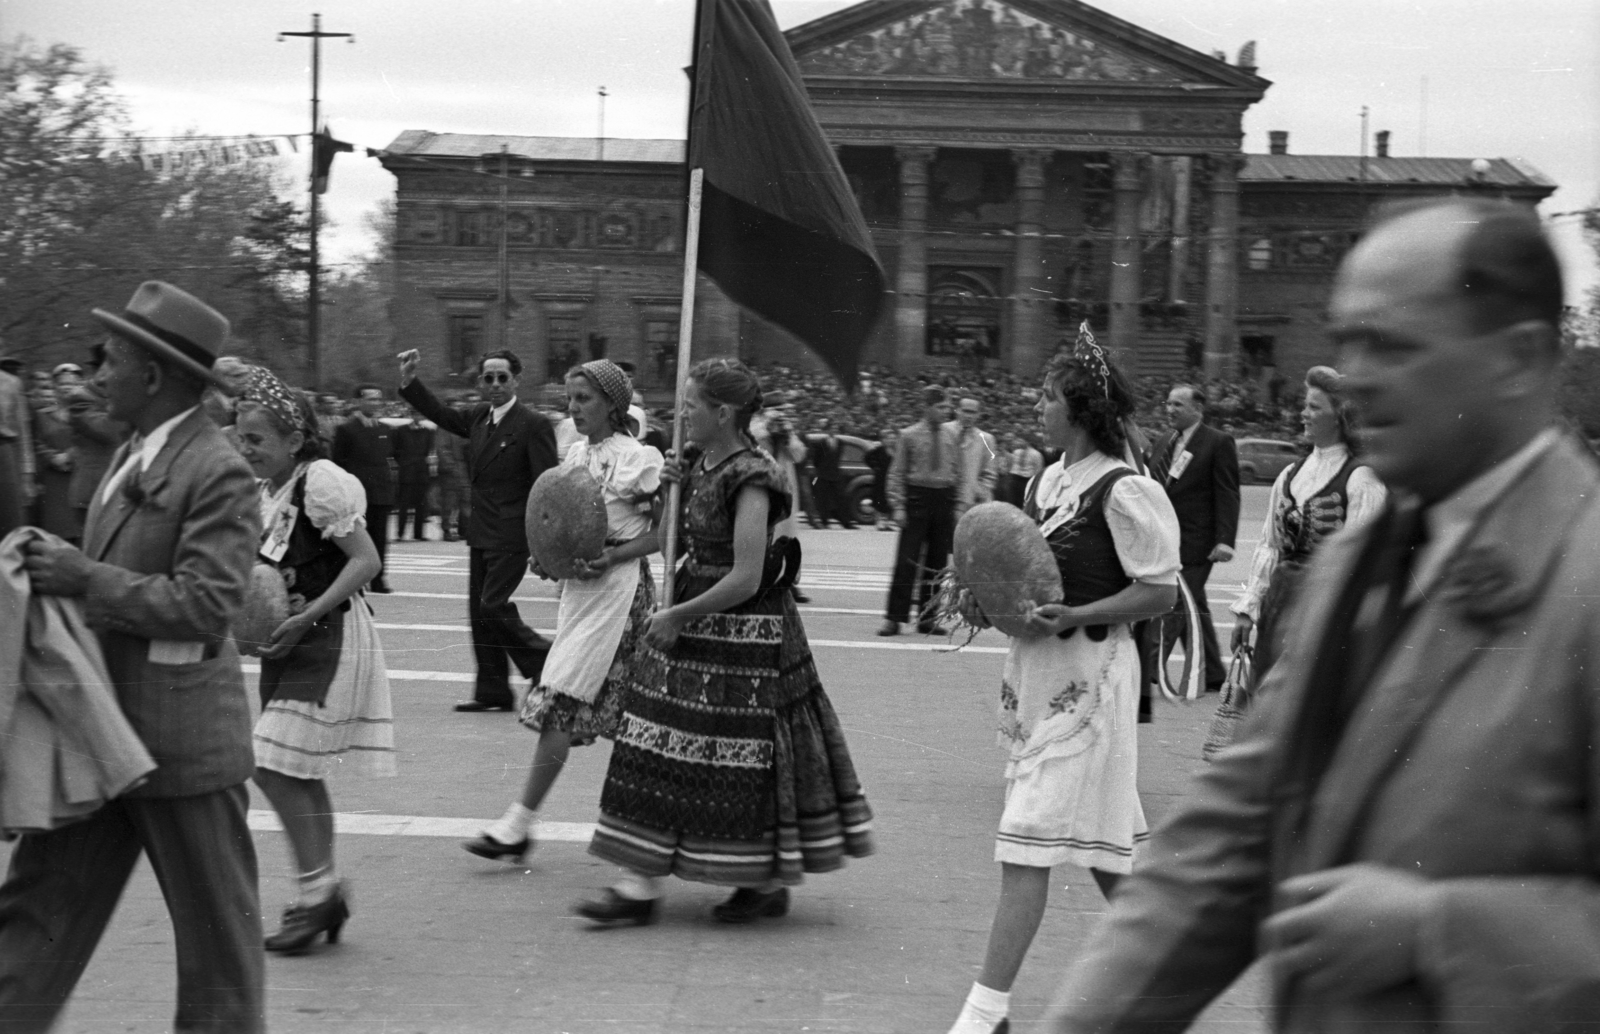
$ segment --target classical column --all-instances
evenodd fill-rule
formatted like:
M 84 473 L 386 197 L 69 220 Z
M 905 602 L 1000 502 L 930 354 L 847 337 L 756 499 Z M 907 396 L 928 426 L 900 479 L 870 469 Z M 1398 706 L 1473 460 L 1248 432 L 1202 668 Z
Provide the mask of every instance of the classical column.
M 1045 167 L 1052 154 L 1050 149 L 1017 149 L 1010 152 L 1016 165 L 1015 188 L 1017 211 L 1011 315 L 1011 339 L 1008 365 L 1011 372 L 1030 379 L 1038 373 L 1045 346 L 1051 310 L 1052 292 L 1048 290 L 1043 263 L 1042 227 L 1045 187 Z
M 1173 159 L 1172 238 L 1169 268 L 1168 302 L 1185 302 L 1185 280 L 1189 259 L 1190 238 L 1188 237 L 1190 216 L 1191 169 L 1193 160 L 1190 156 L 1180 156 Z
M 1113 242 L 1111 258 L 1109 338 L 1114 358 L 1123 371 L 1130 374 L 1137 373 L 1140 324 L 1141 270 L 1140 265 L 1142 246 L 1139 230 L 1139 219 L 1143 185 L 1143 171 L 1149 155 L 1137 152 L 1113 152 Z
M 896 370 L 902 373 L 912 373 L 924 364 L 926 353 L 927 283 L 927 249 L 926 236 L 929 163 L 934 159 L 936 147 L 895 147 L 899 164 L 900 204 L 900 229 L 896 279 L 895 321 L 896 325 Z
M 1204 372 L 1208 378 L 1230 376 L 1234 373 L 1237 342 L 1237 264 L 1239 221 L 1239 196 L 1238 173 L 1244 159 L 1238 153 L 1214 153 L 1207 156 L 1211 172 L 1209 243 L 1204 354 Z

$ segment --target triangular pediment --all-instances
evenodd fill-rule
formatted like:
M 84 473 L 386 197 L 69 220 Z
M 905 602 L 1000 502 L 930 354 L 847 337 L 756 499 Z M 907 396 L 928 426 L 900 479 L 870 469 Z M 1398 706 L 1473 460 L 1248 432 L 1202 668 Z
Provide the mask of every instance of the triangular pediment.
M 1076 0 L 871 0 L 786 32 L 801 72 L 808 76 L 886 77 L 1139 83 L 1182 88 L 1185 84 L 1252 89 L 1266 84 L 1251 73 L 1140 28 Z

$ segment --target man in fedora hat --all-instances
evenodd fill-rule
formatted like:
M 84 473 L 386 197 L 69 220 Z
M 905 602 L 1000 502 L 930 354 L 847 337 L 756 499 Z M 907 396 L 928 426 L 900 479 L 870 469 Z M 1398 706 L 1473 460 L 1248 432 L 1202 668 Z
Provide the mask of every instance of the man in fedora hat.
M 246 781 L 254 771 L 250 706 L 229 627 L 244 598 L 259 537 L 256 488 L 250 469 L 199 405 L 230 323 L 203 302 L 164 282 L 144 282 L 123 312 L 92 311 L 112 331 L 95 382 L 106 398 L 109 417 L 131 424 L 136 436 L 118 450 L 90 503 L 83 549 L 35 542 L 25 561 L 34 592 L 79 599 L 98 636 L 121 708 L 159 767 L 147 781 L 77 824 L 22 836 L 0 891 L 0 1031 L 43 1031 L 52 1024 L 85 968 L 141 853 L 147 853 L 172 915 L 178 964 L 176 1030 L 242 1032 L 263 1029 L 263 951 L 255 856 L 246 818 Z

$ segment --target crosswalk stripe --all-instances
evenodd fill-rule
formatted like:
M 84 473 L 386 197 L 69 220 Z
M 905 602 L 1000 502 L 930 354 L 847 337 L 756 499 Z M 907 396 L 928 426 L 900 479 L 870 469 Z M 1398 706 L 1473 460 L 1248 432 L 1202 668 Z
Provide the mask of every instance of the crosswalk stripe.
M 338 834 L 360 835 L 436 837 L 465 839 L 477 836 L 490 823 L 489 819 L 349 813 L 334 813 L 335 829 Z M 538 821 L 532 834 L 537 841 L 587 842 L 593 837 L 596 827 L 595 823 Z M 251 809 L 247 817 L 249 829 L 266 832 L 282 832 L 282 825 L 274 811 Z

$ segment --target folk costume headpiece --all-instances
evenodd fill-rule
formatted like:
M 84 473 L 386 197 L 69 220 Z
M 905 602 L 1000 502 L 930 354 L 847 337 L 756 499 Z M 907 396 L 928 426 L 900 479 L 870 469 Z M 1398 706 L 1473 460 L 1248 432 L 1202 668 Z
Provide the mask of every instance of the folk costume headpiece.
M 1086 319 L 1080 323 L 1073 351 L 1075 356 L 1085 361 L 1089 371 L 1101 389 L 1104 398 L 1111 399 L 1111 368 L 1105 352 L 1094 336 Z

